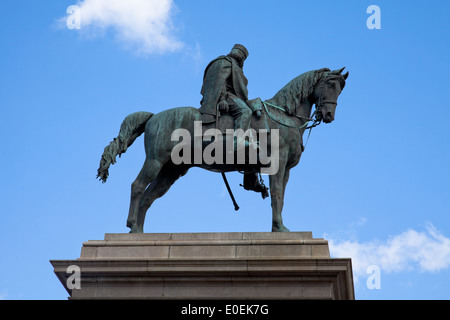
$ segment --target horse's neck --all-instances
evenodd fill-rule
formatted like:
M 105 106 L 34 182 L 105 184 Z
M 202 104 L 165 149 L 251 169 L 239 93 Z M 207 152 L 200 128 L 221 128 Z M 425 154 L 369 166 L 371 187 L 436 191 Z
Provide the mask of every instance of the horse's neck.
M 296 115 L 300 117 L 306 118 L 310 118 L 311 117 L 312 107 L 314 103 L 310 98 L 308 98 L 301 102 L 299 106 L 297 106 L 296 111 Z
M 308 98 L 301 102 L 296 106 L 288 106 L 295 110 L 294 114 L 298 117 L 303 118 L 310 118 L 312 110 L 312 107 L 314 103 L 310 97 L 308 97 Z M 271 99 L 267 101 L 275 105 L 279 105 L 281 107 L 285 107 L 281 105 L 280 105 L 276 98 Z

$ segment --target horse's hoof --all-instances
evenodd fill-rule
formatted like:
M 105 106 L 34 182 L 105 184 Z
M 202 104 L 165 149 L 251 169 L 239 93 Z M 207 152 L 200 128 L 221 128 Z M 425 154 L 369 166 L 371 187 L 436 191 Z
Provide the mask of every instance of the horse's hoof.
M 272 232 L 290 232 L 290 230 L 283 225 L 279 226 L 273 226 L 272 228 Z
M 133 226 L 129 232 L 130 233 L 143 233 L 143 229 L 138 228 L 134 227 Z

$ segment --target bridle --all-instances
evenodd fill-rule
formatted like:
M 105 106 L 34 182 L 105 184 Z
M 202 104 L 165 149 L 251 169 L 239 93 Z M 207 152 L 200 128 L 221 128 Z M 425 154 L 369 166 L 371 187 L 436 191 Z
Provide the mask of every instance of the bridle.
M 337 102 L 329 100 L 324 100 L 323 96 L 324 94 L 326 81 L 333 79 L 338 77 L 330 76 L 319 81 L 320 85 L 320 91 L 319 96 L 315 104 L 316 108 L 310 117 L 306 117 L 300 116 L 294 114 L 290 115 L 301 120 L 307 121 L 303 125 L 299 126 L 293 126 L 283 123 L 272 117 L 270 113 L 267 108 L 267 106 L 280 110 L 287 113 L 286 109 L 262 100 L 260 101 L 262 102 L 266 112 L 271 119 L 276 122 L 284 126 L 292 128 L 304 129 L 311 129 L 315 127 L 321 123 L 323 119 L 322 110 L 323 106 L 325 103 L 337 105 Z M 313 120 L 313 124 L 309 126 L 307 125 Z
M 337 105 L 337 101 L 326 100 L 325 101 L 323 97 L 325 89 L 325 84 L 328 80 L 335 79 L 339 79 L 338 75 L 325 77 L 319 81 L 320 85 L 320 91 L 319 96 L 315 104 L 316 108 L 310 117 L 306 117 L 300 116 L 293 114 L 292 116 L 305 121 L 304 125 L 298 126 L 292 126 L 282 122 L 274 118 L 270 113 L 267 107 L 268 106 L 278 109 L 286 113 L 286 109 L 270 103 L 261 100 L 265 109 L 267 115 L 274 121 L 284 126 L 291 128 L 304 129 L 309 131 L 306 143 L 304 147 L 305 149 L 308 142 L 311 133 L 311 129 L 321 124 L 323 119 L 322 108 L 325 103 Z M 309 123 L 312 121 L 313 122 L 310 126 Z
M 315 117 L 315 121 L 322 121 L 323 116 L 322 111 L 323 105 L 326 104 L 324 103 L 337 105 L 337 101 L 325 100 L 324 101 L 323 96 L 325 89 L 325 83 L 330 80 L 335 79 L 339 79 L 339 76 L 329 76 L 320 80 L 320 91 L 318 99 L 315 104 L 316 104 L 316 108 L 312 116 L 313 117 L 314 116 Z

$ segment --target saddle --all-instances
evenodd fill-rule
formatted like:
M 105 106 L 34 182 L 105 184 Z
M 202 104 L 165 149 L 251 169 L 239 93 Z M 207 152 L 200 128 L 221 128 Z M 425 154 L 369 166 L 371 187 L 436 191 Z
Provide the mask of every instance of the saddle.
M 204 133 L 210 129 L 217 129 L 225 136 L 227 130 L 234 130 L 234 120 L 232 116 L 227 113 L 221 113 L 217 120 L 215 116 L 208 114 L 201 114 L 202 128 L 202 133 L 205 138 L 209 135 Z M 250 129 L 253 129 L 257 132 L 264 129 L 270 132 L 270 130 L 267 119 L 267 115 L 264 110 L 261 99 L 257 98 L 252 100 L 246 101 L 252 111 L 256 111 L 257 110 L 261 111 L 261 117 L 258 118 L 254 112 L 252 115 Z

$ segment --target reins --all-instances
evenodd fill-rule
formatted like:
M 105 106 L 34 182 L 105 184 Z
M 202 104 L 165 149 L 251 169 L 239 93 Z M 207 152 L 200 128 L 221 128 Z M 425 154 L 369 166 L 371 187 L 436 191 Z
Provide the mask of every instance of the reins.
M 293 126 L 282 122 L 274 118 L 269 111 L 267 107 L 268 106 L 282 111 L 286 113 L 287 115 L 287 111 L 285 109 L 273 104 L 263 101 L 262 102 L 263 104 L 267 115 L 268 115 L 270 119 L 280 124 L 281 125 L 291 128 L 298 129 L 299 131 L 302 129 L 308 130 L 309 128 L 309 131 L 306 143 L 303 147 L 306 148 L 312 129 L 320 124 L 322 120 L 321 117 L 318 117 L 319 112 L 318 112 L 321 108 L 322 101 L 321 100 L 320 104 L 315 105 L 317 106 L 315 111 L 313 112 L 312 117 L 315 117 L 315 119 L 313 118 L 304 117 L 296 115 L 292 115 L 302 120 L 306 120 L 306 121 L 303 125 L 299 126 Z M 314 122 L 309 127 L 308 124 L 312 121 Z
M 272 117 L 272 116 L 268 111 L 266 105 L 268 105 L 272 107 L 287 113 L 287 112 L 285 109 L 273 104 L 263 101 L 262 101 L 265 107 L 266 112 L 272 120 L 276 121 L 276 122 L 285 126 L 293 128 L 297 128 L 301 129 L 305 127 L 305 124 L 307 125 L 309 121 L 314 121 L 314 119 L 306 117 L 304 117 L 296 115 L 291 115 L 296 117 L 302 120 L 307 120 L 305 121 L 307 122 L 301 126 L 291 126 L 287 124 L 282 123 Z

